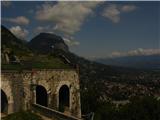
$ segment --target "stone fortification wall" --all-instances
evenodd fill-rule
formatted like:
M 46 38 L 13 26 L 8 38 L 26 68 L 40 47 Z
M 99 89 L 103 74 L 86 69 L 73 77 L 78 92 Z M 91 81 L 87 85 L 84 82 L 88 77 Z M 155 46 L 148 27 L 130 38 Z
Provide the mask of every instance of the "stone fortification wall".
M 80 118 L 81 114 L 80 94 L 79 81 L 79 77 L 78 73 L 74 70 L 70 69 L 66 70 L 62 69 L 55 69 L 47 70 L 49 69 L 38 70 L 34 69 L 36 70 L 28 71 L 23 71 L 19 72 L 15 71 L 2 71 L 1 76 L 1 90 L 3 90 L 7 97 L 8 103 L 7 113 L 17 112 L 18 111 L 22 109 L 26 110 L 31 108 L 31 104 L 36 103 L 36 86 L 43 86 L 47 92 L 47 103 L 47 107 L 52 108 L 50 109 L 58 110 L 59 108 L 59 91 L 62 86 L 65 85 L 69 88 L 69 105 L 68 112 L 72 115 Z

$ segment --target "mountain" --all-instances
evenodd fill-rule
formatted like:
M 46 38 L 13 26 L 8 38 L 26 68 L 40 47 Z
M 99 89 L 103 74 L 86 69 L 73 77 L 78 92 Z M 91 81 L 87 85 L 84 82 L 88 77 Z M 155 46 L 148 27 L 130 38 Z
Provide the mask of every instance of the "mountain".
M 20 62 L 15 64 L 15 62 L 3 63 L 2 59 L 1 70 L 11 70 L 9 69 L 17 70 L 30 70 L 35 68 L 38 69 L 61 69 L 70 68 L 68 69 L 78 68 L 77 71 L 79 75 L 80 81 L 80 87 L 82 108 L 82 112 L 87 113 L 94 110 L 89 108 L 94 108 L 96 104 L 102 100 L 106 100 L 107 97 L 119 99 L 128 99 L 128 96 L 139 94 L 152 94 L 152 91 L 157 91 L 160 87 L 160 71 L 149 71 L 130 68 L 120 67 L 108 65 L 92 61 L 90 61 L 71 52 L 69 50 L 68 46 L 66 45 L 61 37 L 53 34 L 42 33 L 35 37 L 28 43 L 21 40 L 17 38 L 8 30 L 5 27 L 1 26 L 2 38 L 1 40 L 3 48 L 1 56 L 5 57 L 9 55 L 11 51 L 13 51 L 12 56 L 19 58 Z M 151 92 L 146 92 L 146 88 L 144 86 L 154 87 Z
M 134 69 L 132 68 L 119 67 L 110 65 L 106 65 L 101 63 L 96 62 L 87 60 L 82 57 L 80 57 L 75 54 L 70 52 L 68 46 L 66 45 L 61 37 L 53 34 L 45 33 L 41 33 L 35 37 L 29 42 L 28 43 L 21 40 L 17 38 L 8 30 L 3 26 L 1 26 L 2 38 L 2 52 L 5 59 L 5 51 L 9 49 L 9 52 L 13 51 L 12 55 L 12 59 L 16 55 L 24 65 L 26 64 L 30 66 L 29 68 L 35 68 L 33 67 L 42 68 L 59 68 L 57 67 L 64 68 L 69 67 L 64 64 L 68 64 L 72 67 L 79 66 L 80 78 L 82 83 L 89 83 L 94 81 L 96 82 L 105 81 L 133 83 L 146 83 L 150 82 L 150 79 L 144 77 L 143 79 L 139 80 L 138 76 L 142 73 L 148 73 L 148 71 Z M 156 60 L 158 64 L 159 56 L 157 59 L 153 59 L 155 63 Z M 134 62 L 137 60 L 135 59 L 132 61 Z M 132 58 L 130 58 L 131 62 Z M 147 60 L 146 57 L 145 60 Z M 85 85 L 87 84 L 82 84 Z
M 149 55 L 133 56 L 117 57 L 116 58 L 96 59 L 95 61 L 108 65 L 116 66 L 127 67 L 141 69 L 160 69 L 160 55 L 158 54 L 154 55 Z
M 54 50 L 53 49 L 53 48 L 56 49 L 60 49 L 66 52 L 70 51 L 69 50 L 68 46 L 66 45 L 61 37 L 54 34 L 44 33 L 40 33 L 40 34 L 33 38 L 28 44 L 29 48 L 40 53 L 48 53 Z
M 66 60 L 70 60 L 69 61 L 70 66 L 74 67 L 77 65 L 79 66 L 80 78 L 82 83 L 89 83 L 93 81 L 97 82 L 102 81 L 111 81 L 120 82 L 135 83 L 136 75 L 138 76 L 144 70 L 140 70 L 122 67 L 118 67 L 110 65 L 105 65 L 101 63 L 90 61 L 81 57 L 80 57 L 75 54 L 70 52 L 68 46 L 66 45 L 61 37 L 53 34 L 45 33 L 41 33 L 35 37 L 29 42 L 28 43 L 21 40 L 17 38 L 8 30 L 3 26 L 1 26 L 2 36 L 2 47 L 4 44 L 5 48 L 3 49 L 11 49 L 18 58 L 26 64 L 27 62 L 27 66 L 29 64 L 31 68 L 35 66 L 41 68 L 53 68 L 60 66 L 60 68 L 67 67 L 66 65 L 65 67 L 66 61 Z M 142 80 L 138 82 L 147 82 L 150 80 Z M 50 47 L 54 45 L 54 48 Z M 55 65 L 56 62 L 58 66 Z M 121 76 L 125 77 L 123 78 L 123 80 Z M 136 81 L 137 84 L 137 79 Z M 82 84 L 85 85 L 87 84 Z
M 62 68 L 60 69 L 70 68 L 70 66 L 68 64 L 64 63 L 64 61 L 59 58 L 51 56 L 49 53 L 44 55 L 45 54 L 41 54 L 41 52 L 35 52 L 32 48 L 28 47 L 28 42 L 23 40 L 19 39 L 10 32 L 7 28 L 2 25 L 1 28 L 1 43 L 2 47 L 1 52 L 1 69 L 4 70 L 8 70 L 12 69 L 14 70 L 33 69 L 35 68 L 40 69 L 48 68 L 51 69 L 55 69 Z M 59 38 L 61 37 L 57 37 L 54 35 L 53 34 L 54 41 L 58 41 L 55 43 L 60 43 L 55 45 L 57 49 L 61 47 L 61 43 L 65 43 Z M 52 35 L 49 35 L 49 37 L 52 36 Z M 42 36 L 45 34 L 41 34 Z M 39 45 L 38 43 L 37 45 Z M 43 40 L 43 37 L 42 38 Z
M 26 54 L 31 52 L 29 48 L 27 46 L 27 42 L 20 39 L 19 39 L 10 32 L 7 28 L 2 25 L 1 26 L 1 40 L 2 52 L 6 50 L 11 52 L 11 51 L 13 52 L 14 50 L 14 54 L 18 55 L 17 54 L 21 55 Z

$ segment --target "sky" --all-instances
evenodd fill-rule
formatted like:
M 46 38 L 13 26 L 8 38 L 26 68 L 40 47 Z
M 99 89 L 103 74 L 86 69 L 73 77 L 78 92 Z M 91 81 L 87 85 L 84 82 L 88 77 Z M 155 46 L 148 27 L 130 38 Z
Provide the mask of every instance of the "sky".
M 125 2 L 120 1 L 116 2 L 106 1 L 91 1 L 63 2 L 52 1 L 48 2 L 40 1 L 6 1 L 1 2 L 1 24 L 8 28 L 14 34 L 20 39 L 30 41 L 34 37 L 40 33 L 43 32 L 60 35 L 69 46 L 70 47 L 70 51 L 76 54 L 90 59 L 95 58 L 115 57 L 131 55 L 143 55 L 160 54 L 160 1 L 154 2 L 135 1 Z

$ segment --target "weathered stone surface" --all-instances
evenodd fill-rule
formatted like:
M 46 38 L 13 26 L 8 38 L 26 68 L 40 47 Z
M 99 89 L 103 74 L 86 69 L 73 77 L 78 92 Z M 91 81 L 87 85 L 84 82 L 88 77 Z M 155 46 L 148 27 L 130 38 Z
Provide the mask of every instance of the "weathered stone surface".
M 75 70 L 69 69 L 71 70 L 55 69 L 47 70 L 49 69 L 44 69 L 42 70 L 22 71 L 21 72 L 13 71 L 2 71 L 1 76 L 1 89 L 6 93 L 8 100 L 8 113 L 10 113 L 18 111 L 22 109 L 27 110 L 31 108 L 30 104 L 35 103 L 36 103 L 36 91 L 35 89 L 37 85 L 43 86 L 46 89 L 48 97 L 48 107 L 57 110 L 59 109 L 59 92 L 60 88 L 64 85 L 68 86 L 70 95 L 69 98 L 69 108 L 70 114 L 79 118 L 81 117 L 81 110 L 80 97 L 79 78 L 78 74 Z

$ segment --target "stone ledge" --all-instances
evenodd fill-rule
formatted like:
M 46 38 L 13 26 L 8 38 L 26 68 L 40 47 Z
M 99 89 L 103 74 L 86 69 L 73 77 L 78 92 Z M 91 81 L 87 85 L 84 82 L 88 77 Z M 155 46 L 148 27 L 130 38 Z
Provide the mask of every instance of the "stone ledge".
M 37 104 L 32 104 L 32 110 L 36 112 L 39 112 L 44 115 L 50 118 L 54 118 L 58 119 L 59 117 L 59 119 L 70 120 L 82 120 L 84 119 L 73 117 L 75 116 L 70 116 L 58 111 L 51 109 L 47 107 L 42 106 Z

